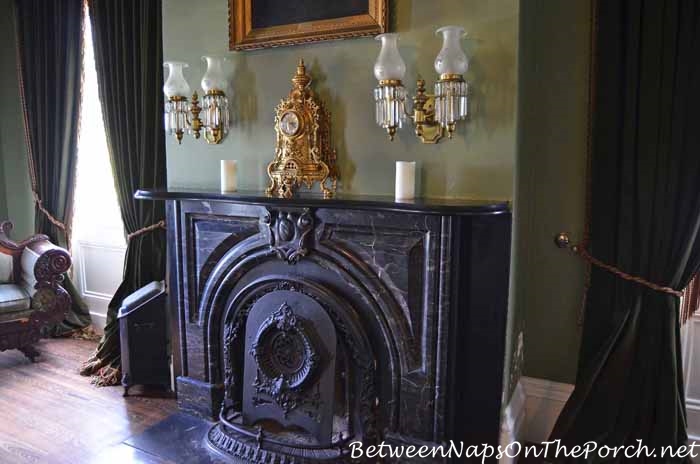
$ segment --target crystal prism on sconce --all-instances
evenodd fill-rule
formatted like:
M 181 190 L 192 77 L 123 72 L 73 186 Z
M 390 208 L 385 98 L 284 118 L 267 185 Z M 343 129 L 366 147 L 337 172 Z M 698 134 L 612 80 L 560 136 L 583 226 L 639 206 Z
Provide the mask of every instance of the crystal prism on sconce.
M 183 68 L 188 67 L 187 63 L 171 61 L 163 63 L 169 70 L 168 77 L 164 85 L 163 90 L 167 99 L 165 103 L 165 129 L 168 134 L 175 135 L 180 144 L 185 131 L 189 127 L 188 118 L 188 113 L 189 107 L 187 99 L 190 92 L 190 88 L 183 74 Z
M 183 69 L 189 66 L 183 62 L 170 61 L 163 63 L 169 70 L 169 75 L 164 85 L 163 90 L 167 98 L 165 105 L 165 128 L 167 133 L 175 136 L 180 144 L 186 130 L 198 140 L 202 134 L 208 144 L 219 144 L 228 132 L 229 126 L 229 118 L 228 99 L 225 93 L 227 86 L 223 65 L 226 57 L 205 56 L 201 59 L 207 63 L 207 70 L 201 81 L 201 86 L 204 91 L 204 96 L 200 100 L 196 90 L 192 95 L 189 103 L 190 88 L 183 74 Z
M 439 78 L 434 87 L 434 94 L 425 93 L 425 80 L 417 80 L 416 95 L 412 98 L 413 104 L 412 114 L 406 113 L 406 103 L 407 93 L 402 82 L 406 70 L 406 66 L 398 51 L 398 34 L 393 33 L 380 34 L 376 39 L 382 42 L 380 53 L 374 66 L 374 73 L 380 85 L 374 90 L 376 117 L 377 124 L 386 130 L 392 141 L 397 129 L 401 128 L 405 119 L 410 119 L 415 127 L 415 134 L 425 143 L 436 143 L 446 134 L 451 139 L 457 122 L 466 119 L 468 86 L 463 77 L 468 67 L 468 60 L 461 47 L 461 39 L 464 34 L 464 28 L 456 26 L 446 26 L 436 30 L 436 35 L 442 35 L 443 46 L 435 60 L 434 66 Z

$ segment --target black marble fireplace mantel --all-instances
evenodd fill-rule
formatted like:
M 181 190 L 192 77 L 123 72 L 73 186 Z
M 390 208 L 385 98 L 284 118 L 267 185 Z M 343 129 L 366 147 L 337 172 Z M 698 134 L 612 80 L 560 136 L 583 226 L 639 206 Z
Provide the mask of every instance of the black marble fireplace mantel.
M 510 207 L 509 202 L 469 199 L 418 198 L 411 200 L 396 200 L 391 196 L 370 195 L 338 194 L 332 198 L 326 199 L 320 194 L 303 192 L 297 193 L 296 198 L 288 199 L 267 196 L 264 192 L 252 191 L 223 192 L 189 188 L 169 188 L 161 190 L 138 190 L 135 194 L 135 198 L 140 199 L 163 200 L 196 200 L 219 201 L 261 205 L 296 206 L 319 208 L 348 209 L 359 209 L 371 211 L 394 211 L 411 212 L 425 214 L 464 215 L 498 214 L 509 213 Z
M 511 216 L 507 202 L 421 199 L 399 203 L 390 197 L 340 195 L 330 200 L 311 194 L 283 200 L 254 192 L 223 193 L 212 191 L 170 189 L 137 191 L 136 199 L 166 200 L 170 311 L 178 400 L 183 411 L 220 421 L 207 433 L 207 445 L 235 461 L 312 463 L 346 461 L 349 442 L 439 446 L 452 440 L 472 444 L 499 444 L 506 328 Z

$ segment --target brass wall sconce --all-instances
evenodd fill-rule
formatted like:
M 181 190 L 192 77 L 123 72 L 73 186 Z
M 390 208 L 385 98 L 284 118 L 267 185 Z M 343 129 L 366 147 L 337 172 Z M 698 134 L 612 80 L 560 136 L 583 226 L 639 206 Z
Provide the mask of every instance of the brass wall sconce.
M 443 46 L 435 60 L 435 69 L 440 77 L 434 86 L 434 94 L 426 93 L 424 80 L 418 80 L 416 94 L 412 97 L 413 105 L 412 113 L 407 113 L 405 102 L 407 94 L 402 82 L 406 69 L 405 64 L 398 50 L 398 34 L 394 33 L 379 34 L 376 38 L 382 42 L 380 53 L 374 66 L 374 73 L 380 84 L 374 91 L 376 116 L 376 123 L 387 131 L 390 141 L 394 139 L 397 129 L 402 127 L 404 120 L 409 119 L 415 127 L 414 133 L 425 143 L 436 143 L 445 136 L 452 138 L 457 122 L 467 118 L 467 106 L 468 86 L 463 77 L 468 67 L 468 61 L 460 42 L 465 30 L 457 26 L 445 26 L 437 30 L 435 34 L 442 34 Z
M 163 63 L 169 70 L 169 75 L 164 85 L 163 90 L 167 98 L 165 105 L 165 128 L 167 133 L 175 136 L 180 145 L 186 130 L 197 140 L 203 135 L 204 140 L 209 144 L 219 144 L 228 132 L 229 126 L 229 115 L 228 100 L 223 89 L 228 88 L 223 67 L 224 57 L 205 56 L 201 58 L 207 62 L 207 70 L 201 81 L 201 86 L 204 92 L 201 102 L 196 91 L 192 94 L 190 103 L 187 98 L 190 93 L 190 87 L 183 75 L 183 69 L 189 66 L 183 62 L 170 61 Z

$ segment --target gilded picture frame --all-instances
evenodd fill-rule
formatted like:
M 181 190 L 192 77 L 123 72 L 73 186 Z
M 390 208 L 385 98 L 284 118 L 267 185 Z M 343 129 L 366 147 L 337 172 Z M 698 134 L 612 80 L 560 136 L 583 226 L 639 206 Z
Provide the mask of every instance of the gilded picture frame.
M 276 0 L 229 0 L 229 50 L 246 50 L 302 44 L 312 42 L 376 35 L 387 31 L 387 18 L 388 0 L 334 0 L 330 3 L 326 0 L 305 0 L 295 4 L 294 2 L 278 3 L 288 8 L 295 8 L 293 16 L 274 9 Z M 351 15 L 338 17 L 339 11 L 349 11 Z M 279 17 L 290 18 L 293 22 L 287 22 Z M 305 12 L 310 14 L 304 17 Z

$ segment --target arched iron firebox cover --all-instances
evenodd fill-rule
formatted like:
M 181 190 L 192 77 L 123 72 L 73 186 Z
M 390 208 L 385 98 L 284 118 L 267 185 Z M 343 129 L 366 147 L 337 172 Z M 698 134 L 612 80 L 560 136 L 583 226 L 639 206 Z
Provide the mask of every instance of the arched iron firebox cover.
M 332 438 L 336 337 L 334 325 L 322 306 L 312 298 L 303 294 L 284 290 L 272 292 L 260 298 L 251 308 L 246 325 L 243 400 L 243 417 L 246 424 L 251 425 L 263 419 L 271 419 L 286 427 L 300 427 L 316 438 L 319 445 L 329 446 Z

